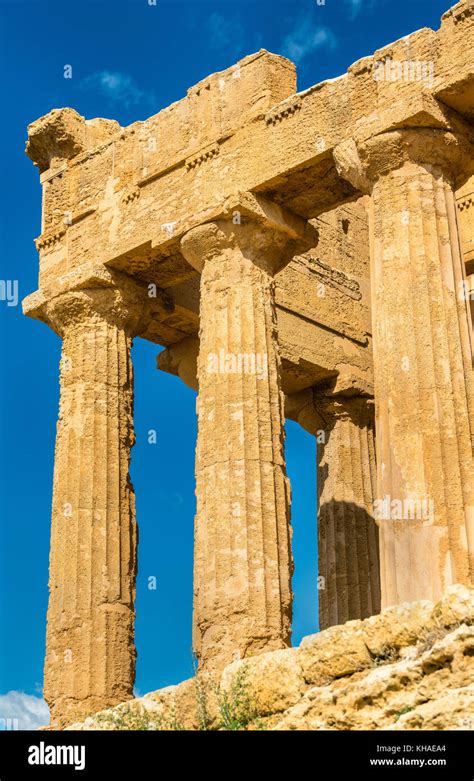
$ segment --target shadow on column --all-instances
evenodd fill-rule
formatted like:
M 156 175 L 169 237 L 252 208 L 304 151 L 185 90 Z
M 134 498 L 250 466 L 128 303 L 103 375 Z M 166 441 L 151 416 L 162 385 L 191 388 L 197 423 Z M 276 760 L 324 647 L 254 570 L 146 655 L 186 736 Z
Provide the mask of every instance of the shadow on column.
M 379 551 L 379 537 L 377 524 L 365 508 L 355 503 L 333 500 L 320 505 L 318 515 L 319 562 L 319 602 L 320 630 L 353 619 L 362 619 L 380 612 L 381 605 Z

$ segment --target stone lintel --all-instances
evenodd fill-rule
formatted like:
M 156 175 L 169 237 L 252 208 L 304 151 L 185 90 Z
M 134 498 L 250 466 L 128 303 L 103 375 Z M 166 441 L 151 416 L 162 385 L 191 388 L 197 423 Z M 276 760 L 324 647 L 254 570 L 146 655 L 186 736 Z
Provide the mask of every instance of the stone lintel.
M 208 211 L 204 220 L 197 217 L 190 220 L 191 225 L 185 230 L 180 231 L 180 238 L 192 228 L 205 223 L 224 221 L 235 221 L 236 225 L 247 222 L 253 222 L 279 234 L 285 234 L 290 241 L 294 242 L 295 254 L 304 252 L 318 244 L 318 231 L 306 220 L 259 194 L 248 192 L 239 192 L 229 196 L 224 202 Z
M 364 372 L 356 366 L 347 365 L 339 369 L 336 377 L 329 366 L 316 366 L 314 361 L 320 357 L 318 351 L 318 339 L 324 338 L 316 325 L 313 330 L 315 357 L 312 363 L 307 365 L 306 371 L 303 371 L 302 362 L 294 348 L 287 351 L 284 343 L 288 328 L 286 321 L 281 325 L 280 314 L 277 306 L 277 318 L 279 323 L 282 355 L 285 359 L 282 365 L 282 388 L 288 398 L 298 397 L 311 391 L 315 382 L 315 374 L 316 367 L 323 378 L 317 380 L 318 386 L 332 382 L 332 395 L 336 398 L 350 398 L 354 396 L 372 397 L 374 392 L 371 372 Z M 157 369 L 180 378 L 186 385 L 194 390 L 198 391 L 197 366 L 197 358 L 199 350 L 199 340 L 197 336 L 189 336 L 168 346 L 157 355 Z M 296 420 L 292 412 L 294 406 L 289 406 L 286 417 Z M 302 390 L 294 390 L 295 382 Z
M 230 219 L 239 214 L 246 221 L 252 221 L 262 225 L 270 230 L 286 234 L 288 238 L 296 242 L 296 252 L 303 252 L 317 245 L 318 237 L 318 232 L 311 224 L 299 216 L 259 194 L 250 192 L 240 192 L 227 198 L 221 210 L 217 210 L 214 220 Z
M 377 135 L 399 129 L 410 128 L 439 128 L 450 129 L 462 122 L 461 118 L 456 116 L 449 108 L 440 103 L 427 92 L 423 92 L 403 99 L 389 108 L 381 112 L 375 112 L 356 124 L 352 136 L 360 144 Z
M 342 367 L 338 367 L 338 374 L 334 381 L 333 392 L 334 397 L 369 396 L 373 396 L 374 391 L 373 382 L 373 377 L 366 372 L 359 371 L 354 367 L 349 364 Z
M 44 184 L 51 181 L 55 178 L 59 176 L 67 171 L 67 162 L 65 162 L 52 169 L 47 169 L 40 174 L 40 184 Z
M 434 85 L 425 84 L 416 79 L 403 83 L 404 102 L 428 100 L 431 92 L 468 117 L 474 108 L 473 69 L 465 52 L 469 49 L 472 32 L 473 2 L 467 1 L 456 5 L 445 14 L 440 30 L 436 32 L 426 28 L 393 43 L 352 65 L 342 77 L 317 84 L 302 93 L 296 93 L 294 65 L 287 60 L 263 50 L 242 60 L 227 70 L 212 75 L 188 90 L 188 96 L 150 118 L 138 128 L 132 124 L 119 135 L 117 123 L 104 120 L 86 121 L 71 109 L 57 109 L 30 125 L 29 155 L 43 171 L 54 161 L 53 172 L 69 158 L 73 166 L 96 152 L 100 143 L 116 134 L 124 144 L 117 147 L 117 155 L 128 152 L 127 143 L 133 144 L 142 131 L 166 137 L 172 130 L 179 111 L 187 117 L 193 112 L 213 117 L 211 107 L 215 104 L 223 121 L 206 123 L 206 133 L 200 126 L 195 128 L 197 152 L 180 147 L 170 150 L 169 159 L 154 159 L 146 177 L 137 168 L 134 179 L 142 186 L 187 163 L 191 172 L 195 161 L 213 159 L 219 134 L 226 138 L 242 135 L 242 143 L 249 156 L 262 163 L 255 165 L 255 175 L 242 177 L 242 170 L 232 170 L 229 174 L 238 187 L 270 193 L 275 182 L 279 197 L 289 208 L 311 217 L 350 199 L 353 194 L 346 189 L 337 193 L 337 184 L 331 181 L 328 191 L 323 188 L 328 179 L 321 177 L 322 198 L 315 189 L 312 206 L 304 195 L 315 176 L 319 177 L 318 149 L 328 153 L 352 134 L 353 127 L 372 111 L 373 128 L 368 132 L 384 132 L 404 119 L 392 120 L 383 128 L 376 128 L 378 114 L 392 114 L 399 94 L 394 83 L 374 80 L 372 72 L 377 61 L 393 55 L 397 61 L 410 62 L 429 61 L 434 67 Z M 417 121 L 421 124 L 432 120 L 422 109 Z M 248 129 L 251 124 L 254 130 L 255 143 L 249 141 Z M 347 108 L 342 115 L 339 108 L 342 104 Z M 177 162 L 178 149 L 184 152 Z
M 104 261 L 106 266 L 124 269 L 125 265 L 129 273 L 134 274 L 134 259 L 142 267 L 144 258 L 153 254 L 154 259 L 163 259 L 180 253 L 181 240 L 190 230 L 204 224 L 219 221 L 229 221 L 241 219 L 242 223 L 252 221 L 279 234 L 285 234 L 294 247 L 294 255 L 304 253 L 318 244 L 318 231 L 306 220 L 259 194 L 250 192 L 238 192 L 229 196 L 222 202 L 178 221 L 159 226 L 159 233 L 151 240 L 138 247 L 131 247 L 125 252 Z
M 468 74 L 464 73 L 460 74 L 459 77 L 453 77 L 448 84 L 444 84 L 438 89 L 434 91 L 435 97 L 472 121 L 474 118 L 474 66 L 472 72 Z

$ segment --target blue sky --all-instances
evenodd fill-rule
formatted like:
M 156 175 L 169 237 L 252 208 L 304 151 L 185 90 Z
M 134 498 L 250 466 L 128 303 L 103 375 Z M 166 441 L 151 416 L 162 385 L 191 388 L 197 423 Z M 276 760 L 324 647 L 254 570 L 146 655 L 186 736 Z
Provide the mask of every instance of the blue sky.
M 450 6 L 449 0 L 309 0 L 221 0 L 217 1 L 141 0 L 68 3 L 0 1 L 0 62 L 4 88 L 2 217 L 0 228 L 0 280 L 18 280 L 20 299 L 37 288 L 38 257 L 32 240 L 39 235 L 41 198 L 38 173 L 24 154 L 27 124 L 55 107 L 72 106 L 88 118 L 103 116 L 116 119 L 123 125 L 145 118 L 184 96 L 189 87 L 211 73 L 230 66 L 242 57 L 261 48 L 290 57 L 298 64 L 298 90 L 342 73 L 353 61 L 423 26 L 438 28 L 441 14 Z M 47 718 L 41 698 L 47 598 L 48 555 L 54 440 L 58 401 L 59 339 L 45 326 L 22 316 L 21 308 L 0 300 L 0 628 L 0 718 L 19 716 L 21 726 L 34 726 Z M 132 462 L 140 535 L 136 634 L 138 653 L 136 690 L 142 693 L 179 681 L 192 674 L 191 633 L 194 492 L 195 394 L 176 379 L 155 370 L 157 347 L 137 339 L 134 349 L 137 441 Z M 317 629 L 315 445 L 311 438 L 292 423 L 287 425 L 287 462 L 293 489 L 294 552 L 296 564 L 294 642 Z M 157 430 L 157 445 L 147 444 L 148 430 Z M 146 588 L 150 575 L 157 577 L 157 591 Z M 72 67 L 72 78 L 64 78 L 65 66 Z

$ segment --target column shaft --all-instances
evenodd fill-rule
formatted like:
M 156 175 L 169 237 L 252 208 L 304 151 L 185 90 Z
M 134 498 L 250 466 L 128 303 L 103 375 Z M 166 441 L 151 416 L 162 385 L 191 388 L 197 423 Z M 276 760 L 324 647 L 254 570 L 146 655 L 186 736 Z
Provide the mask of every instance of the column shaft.
M 291 596 L 290 489 L 285 470 L 283 397 L 280 385 L 280 362 L 277 341 L 273 277 L 263 258 L 257 263 L 235 243 L 208 255 L 202 270 L 201 285 L 198 420 L 198 438 L 196 458 L 196 485 L 194 646 L 202 668 L 218 669 L 235 659 L 283 647 L 290 643 L 291 623 Z
M 130 449 L 133 444 L 133 376 L 130 356 L 131 338 L 118 324 L 95 314 L 73 321 L 64 328 L 60 378 L 61 390 L 55 457 L 46 660 L 45 665 L 45 697 L 51 709 L 52 723 L 63 725 L 132 697 L 136 655 L 133 637 L 137 536 L 134 495 L 129 476 Z
M 378 545 L 378 529 L 373 517 L 373 501 L 375 489 L 375 446 L 371 406 L 366 399 L 343 399 L 325 405 L 321 415 L 327 422 L 324 434 L 325 442 L 318 442 L 318 538 L 319 576 L 324 578 L 319 591 L 319 620 L 321 629 L 353 619 L 363 619 L 380 611 L 380 569 Z
M 380 526 L 383 606 L 418 598 L 436 600 L 449 583 L 468 583 L 471 578 L 474 548 L 473 519 L 472 415 L 473 411 L 472 354 L 465 297 L 460 294 L 464 275 L 453 188 L 442 169 L 407 160 L 404 165 L 377 178 L 373 187 L 372 224 L 373 237 L 372 268 L 375 377 L 377 408 L 378 499 L 386 501 Z

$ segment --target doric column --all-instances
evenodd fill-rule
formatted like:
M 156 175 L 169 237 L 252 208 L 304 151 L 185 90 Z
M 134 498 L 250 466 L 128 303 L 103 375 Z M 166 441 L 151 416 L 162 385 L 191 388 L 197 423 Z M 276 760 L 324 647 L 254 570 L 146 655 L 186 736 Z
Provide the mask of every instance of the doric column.
M 319 621 L 321 629 L 353 619 L 362 619 L 380 612 L 380 567 L 378 545 L 378 530 L 374 518 L 373 503 L 376 479 L 373 405 L 370 399 L 360 397 L 332 399 L 321 396 L 315 398 L 316 407 L 326 423 L 318 439 L 318 545 L 319 575 L 325 579 L 319 593 Z
M 454 186 L 472 165 L 469 145 L 462 137 L 443 129 L 407 129 L 384 133 L 335 151 L 341 174 L 371 193 L 371 263 L 377 446 L 377 514 L 380 525 L 382 588 L 382 606 L 420 599 L 436 600 L 449 583 L 472 583 L 474 546 L 474 507 L 472 441 L 473 389 L 472 356 L 466 297 L 462 295 L 464 274 L 457 219 Z
M 182 240 L 182 251 L 187 260 L 201 272 L 200 347 L 198 362 L 198 438 L 196 456 L 196 483 L 197 509 L 195 529 L 194 614 L 194 646 L 201 668 L 218 670 L 232 660 L 288 646 L 291 634 L 291 575 L 290 488 L 285 469 L 284 446 L 284 417 L 274 299 L 274 272 L 292 257 L 296 250 L 285 231 L 274 231 L 255 222 L 244 220 L 242 224 L 221 220 L 192 229 Z
M 60 369 L 60 403 L 55 454 L 45 672 L 44 696 L 50 707 L 52 725 L 63 726 L 132 697 L 135 670 L 134 621 L 135 580 L 137 568 L 137 532 L 134 494 L 129 475 L 130 449 L 134 443 L 133 420 L 133 373 L 130 355 L 132 336 L 138 332 L 146 307 L 146 294 L 123 281 L 123 287 L 100 287 L 71 290 L 47 299 L 42 293 L 34 294 L 25 302 L 26 314 L 45 320 L 63 339 Z
M 315 388 L 287 397 L 286 413 L 317 438 L 318 536 L 319 577 L 318 582 L 320 630 L 349 620 L 365 618 L 380 611 L 380 568 L 378 544 L 378 529 L 373 516 L 373 504 L 376 480 L 373 400 L 362 396 L 336 396 L 321 389 Z

